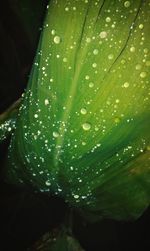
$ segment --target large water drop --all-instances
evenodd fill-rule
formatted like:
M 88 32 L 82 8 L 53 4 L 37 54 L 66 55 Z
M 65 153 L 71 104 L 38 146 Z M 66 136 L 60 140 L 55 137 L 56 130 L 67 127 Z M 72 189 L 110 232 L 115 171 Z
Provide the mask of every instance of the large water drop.
M 82 124 L 82 126 L 83 130 L 88 131 L 91 129 L 91 124 L 86 122 L 87 123 Z

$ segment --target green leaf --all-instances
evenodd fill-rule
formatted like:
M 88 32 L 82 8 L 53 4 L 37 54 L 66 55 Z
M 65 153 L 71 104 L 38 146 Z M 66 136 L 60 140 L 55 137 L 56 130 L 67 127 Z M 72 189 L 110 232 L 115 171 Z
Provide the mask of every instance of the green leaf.
M 47 14 L 38 49 L 23 103 L 17 123 L 17 128 L 9 149 L 9 161 L 8 178 L 11 182 L 27 184 L 31 184 L 40 191 L 53 193 L 62 197 L 72 205 L 91 217 L 98 219 L 102 217 L 118 219 L 133 219 L 139 217 L 149 204 L 150 200 L 150 109 L 149 89 L 150 67 L 149 43 L 150 35 L 149 25 L 150 21 L 150 1 L 111 1 L 107 0 L 103 1 L 69 1 L 64 0 L 58 1 L 52 0 L 47 8 Z

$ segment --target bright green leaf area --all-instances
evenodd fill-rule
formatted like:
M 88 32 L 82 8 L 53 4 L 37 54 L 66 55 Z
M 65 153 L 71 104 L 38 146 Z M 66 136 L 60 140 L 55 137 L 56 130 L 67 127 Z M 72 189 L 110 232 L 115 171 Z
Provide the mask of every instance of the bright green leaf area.
M 11 142 L 9 153 L 9 160 L 8 177 L 11 182 L 30 185 L 41 191 L 52 193 L 62 197 L 73 206 L 79 209 L 85 214 L 93 215 L 97 218 L 102 217 L 118 219 L 130 219 L 139 217 L 150 203 L 150 89 L 150 1 L 134 0 L 129 1 L 117 0 L 83 0 L 79 1 L 67 0 L 56 1 L 52 0 L 47 8 L 47 13 L 36 56 L 24 100 L 17 123 L 17 128 Z

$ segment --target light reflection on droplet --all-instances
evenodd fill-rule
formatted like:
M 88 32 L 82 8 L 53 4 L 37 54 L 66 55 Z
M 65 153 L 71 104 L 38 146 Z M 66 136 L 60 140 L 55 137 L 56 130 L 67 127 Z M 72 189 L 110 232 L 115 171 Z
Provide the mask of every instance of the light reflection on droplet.
M 127 82 L 126 82 L 122 85 L 126 88 L 130 87 L 129 86 L 129 83 Z
M 83 124 L 82 125 L 83 130 L 88 131 L 91 129 L 91 124 L 87 122 Z
M 107 23 L 111 22 L 111 18 L 109 17 L 108 16 L 105 20 L 107 21 L 105 22 L 109 22 Z
M 139 64 L 137 64 L 135 68 L 137 70 L 139 70 L 143 67 Z
M 100 38 L 101 38 L 103 39 L 107 37 L 107 32 L 106 31 L 102 31 L 101 33 L 100 31 Z
M 55 36 L 54 38 L 54 42 L 55 44 L 59 44 L 61 42 L 61 38 L 59 36 Z
M 90 82 L 89 85 L 90 88 L 93 88 L 94 87 L 94 83 L 92 82 Z
M 98 49 L 94 49 L 93 52 L 94 55 L 98 55 L 99 52 Z
M 145 78 L 147 75 L 147 73 L 145 72 L 141 72 L 140 75 L 141 78 Z
M 59 138 L 59 133 L 54 131 L 53 133 L 53 137 L 57 138 L 58 136 Z
M 125 0 L 124 5 L 126 8 L 130 7 L 130 1 L 126 1 Z
M 83 107 L 80 111 L 82 115 L 83 115 L 87 114 L 87 110 L 84 108 Z

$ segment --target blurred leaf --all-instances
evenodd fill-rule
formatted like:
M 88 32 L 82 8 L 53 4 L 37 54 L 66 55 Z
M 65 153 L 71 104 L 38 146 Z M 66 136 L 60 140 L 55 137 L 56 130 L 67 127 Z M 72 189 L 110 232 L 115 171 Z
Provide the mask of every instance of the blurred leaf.
M 61 251 L 84 251 L 81 247 L 78 241 L 72 236 L 68 235 L 66 231 L 64 231 L 64 229 L 60 227 L 60 229 L 56 231 L 47 233 L 30 249 L 27 251 Z

